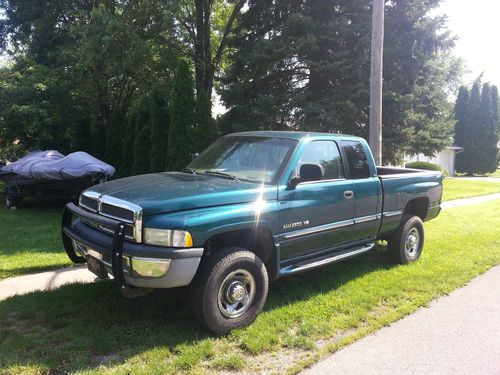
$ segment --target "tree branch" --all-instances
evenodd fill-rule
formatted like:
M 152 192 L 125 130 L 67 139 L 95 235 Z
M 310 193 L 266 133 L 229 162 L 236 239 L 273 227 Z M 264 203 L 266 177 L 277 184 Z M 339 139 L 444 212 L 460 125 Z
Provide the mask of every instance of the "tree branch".
M 233 24 L 245 3 L 246 3 L 246 0 L 239 0 L 236 4 L 231 14 L 227 23 L 217 51 L 215 56 L 213 62 L 214 67 L 217 67 L 220 63 L 225 47 L 227 43 L 227 38 L 232 29 Z

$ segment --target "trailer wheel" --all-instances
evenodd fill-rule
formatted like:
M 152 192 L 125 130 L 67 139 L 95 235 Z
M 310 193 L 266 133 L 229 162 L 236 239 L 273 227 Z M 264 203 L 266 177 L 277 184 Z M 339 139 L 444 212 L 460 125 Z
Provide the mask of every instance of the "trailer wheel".
M 202 267 L 191 285 L 191 300 L 193 312 L 196 318 L 211 331 L 217 334 L 223 335 L 234 329 L 246 326 L 252 323 L 264 306 L 268 291 L 268 276 L 266 268 L 262 261 L 256 254 L 241 248 L 230 247 L 222 249 L 209 257 L 199 266 Z
M 406 264 L 417 261 L 421 255 L 424 243 L 424 228 L 422 220 L 418 216 L 404 215 L 398 230 L 388 239 L 388 248 L 390 256 L 394 262 L 401 264 Z
M 11 209 L 16 208 L 17 204 L 17 199 L 16 199 L 14 190 L 12 187 L 8 186 L 5 190 L 4 195 L 5 201 L 4 201 L 6 209 Z

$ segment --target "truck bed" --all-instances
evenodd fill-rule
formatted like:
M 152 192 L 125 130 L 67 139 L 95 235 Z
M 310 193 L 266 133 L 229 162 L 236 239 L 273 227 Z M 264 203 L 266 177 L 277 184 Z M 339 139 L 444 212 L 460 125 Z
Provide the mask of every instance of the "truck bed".
M 418 205 L 421 218 L 426 221 L 435 217 L 439 214 L 442 192 L 442 181 L 443 177 L 441 172 L 402 168 L 386 167 L 377 167 L 378 176 L 381 182 L 383 195 L 382 212 L 383 212 L 380 233 L 381 236 L 394 230 L 398 226 L 405 209 L 409 204 Z

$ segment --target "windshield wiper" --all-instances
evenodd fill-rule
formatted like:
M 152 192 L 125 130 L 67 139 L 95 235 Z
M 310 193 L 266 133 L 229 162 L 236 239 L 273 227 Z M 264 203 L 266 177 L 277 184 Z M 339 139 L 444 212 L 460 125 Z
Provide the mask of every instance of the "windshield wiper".
M 208 174 L 215 175 L 223 177 L 228 177 L 235 180 L 240 181 L 240 179 L 234 175 L 230 173 L 218 171 L 216 170 L 205 170 L 204 174 L 205 173 Z
M 183 171 L 181 172 L 186 173 L 190 173 L 194 175 L 198 175 L 196 171 L 197 170 L 195 170 L 191 168 L 185 168 L 181 170 Z

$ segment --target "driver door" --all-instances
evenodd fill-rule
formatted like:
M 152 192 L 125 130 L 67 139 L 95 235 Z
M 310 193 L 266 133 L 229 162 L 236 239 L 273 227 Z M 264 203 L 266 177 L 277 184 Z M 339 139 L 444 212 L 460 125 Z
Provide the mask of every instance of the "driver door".
M 301 182 L 295 188 L 285 187 L 279 190 L 280 222 L 282 233 L 280 240 L 280 261 L 306 255 L 323 250 L 327 250 L 352 242 L 354 208 L 353 189 L 352 181 L 346 180 L 341 157 L 337 143 L 329 140 L 316 140 L 304 145 L 296 170 L 300 170 L 300 165 L 307 163 L 319 164 L 322 168 L 322 179 L 315 181 Z

